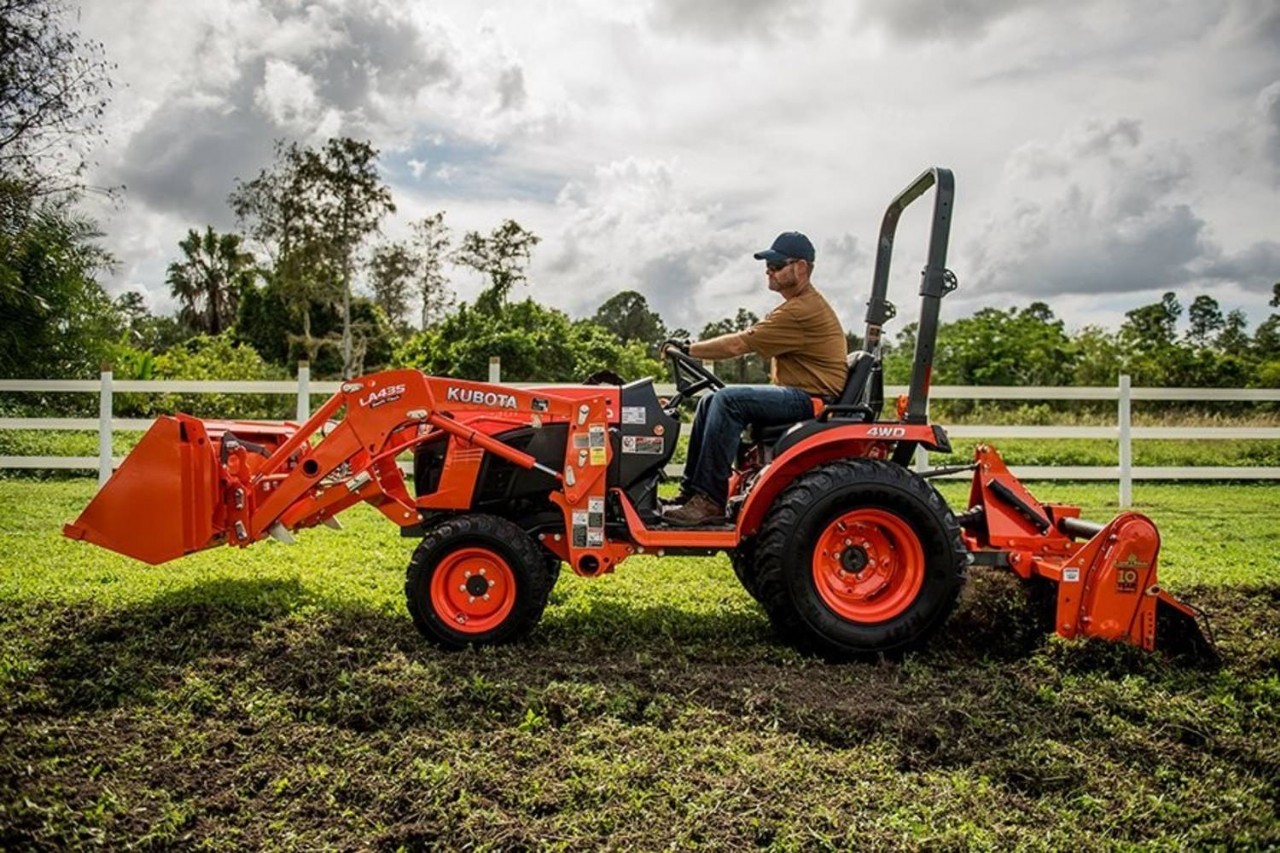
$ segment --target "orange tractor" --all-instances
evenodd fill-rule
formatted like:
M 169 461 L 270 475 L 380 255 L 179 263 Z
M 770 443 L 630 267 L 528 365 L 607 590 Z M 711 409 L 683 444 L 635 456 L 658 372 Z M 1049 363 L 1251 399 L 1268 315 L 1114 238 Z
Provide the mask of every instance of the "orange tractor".
M 203 421 L 182 415 L 160 418 L 65 534 L 153 564 L 219 545 L 247 546 L 269 537 L 288 542 L 299 529 L 329 525 L 348 507 L 366 502 L 420 541 L 407 567 L 406 596 L 415 625 L 427 638 L 446 648 L 505 642 L 527 634 L 539 621 L 563 562 L 582 577 L 609 573 L 631 555 L 728 555 L 736 574 L 786 639 L 835 657 L 898 651 L 923 644 L 952 613 L 970 564 L 1006 567 L 1024 579 L 1056 585 L 1053 629 L 1064 637 L 1099 637 L 1155 649 L 1159 632 L 1172 631 L 1203 646 L 1195 610 L 1163 590 L 1156 581 L 1159 535 L 1150 519 L 1127 511 L 1103 526 L 1080 520 L 1077 507 L 1041 503 L 1011 474 L 992 447 L 977 447 L 969 507 L 955 515 L 926 477 L 907 468 L 917 448 L 949 453 L 945 430 L 928 422 L 928 393 L 940 302 L 956 285 L 945 265 L 954 187 L 950 171 L 931 168 L 892 201 L 882 223 L 863 350 L 851 354 L 844 392 L 810 421 L 744 434 L 724 525 L 695 529 L 664 526 L 657 492 L 680 435 L 679 408 L 684 399 L 722 386 L 700 363 L 669 347 L 678 393 L 661 400 L 652 381 L 522 388 L 428 376 L 416 370 L 390 370 L 350 380 L 303 425 Z M 893 420 L 882 419 L 881 328 L 896 312 L 886 297 L 894 235 L 903 209 L 936 187 L 912 378 Z M 396 462 L 406 452 L 413 455 L 412 487 Z

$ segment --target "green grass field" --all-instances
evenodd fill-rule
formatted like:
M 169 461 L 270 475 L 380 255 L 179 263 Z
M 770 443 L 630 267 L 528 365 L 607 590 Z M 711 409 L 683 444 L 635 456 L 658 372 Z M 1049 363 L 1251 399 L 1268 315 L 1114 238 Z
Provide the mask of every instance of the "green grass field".
M 1044 639 L 1035 634 L 1018 585 L 1004 575 L 975 570 L 958 612 L 928 649 L 897 662 L 832 664 L 803 656 L 777 641 L 761 611 L 737 585 L 726 559 L 632 558 L 614 575 L 589 581 L 563 573 L 539 630 L 521 645 L 446 655 L 420 641 L 404 609 L 402 586 L 411 543 L 363 506 L 342 517 L 347 529 L 304 531 L 294 547 L 266 541 L 247 550 L 218 549 L 152 568 L 58 536 L 94 492 L 90 480 L 0 482 L 0 849 L 128 848 L 617 849 L 1042 849 L 1268 847 L 1279 845 L 1280 709 L 1280 488 L 1271 485 L 1189 486 L 1138 483 L 1136 508 L 1154 518 L 1162 530 L 1161 581 L 1212 613 L 1224 665 L 1203 669 L 1118 646 Z M 1104 521 L 1115 513 L 1115 484 L 1031 486 L 1040 498 L 1080 503 L 1088 517 Z M 958 509 L 968 487 L 948 482 L 941 489 Z

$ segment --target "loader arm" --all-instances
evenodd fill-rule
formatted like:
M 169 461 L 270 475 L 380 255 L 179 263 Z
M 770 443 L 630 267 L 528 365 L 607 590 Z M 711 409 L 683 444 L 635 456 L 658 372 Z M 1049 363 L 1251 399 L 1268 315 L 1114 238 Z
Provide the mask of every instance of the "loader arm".
M 602 517 L 611 449 L 608 435 L 609 411 L 618 405 L 616 389 L 602 385 L 597 393 L 570 398 L 550 392 L 427 376 L 416 370 L 392 370 L 351 379 L 304 424 L 251 433 L 257 425 L 216 424 L 183 415 L 160 419 L 76 521 L 65 526 L 63 533 L 154 564 L 223 543 L 244 547 L 269 536 L 288 541 L 291 532 L 327 522 L 356 503 L 367 502 L 401 527 L 419 523 L 421 508 L 467 510 L 471 493 L 457 490 L 415 499 L 410 494 L 395 458 L 423 442 L 446 438 L 478 464 L 481 450 L 525 468 L 540 470 L 555 482 L 550 498 L 564 513 L 567 555 L 574 567 L 589 573 L 607 569 L 620 559 L 616 546 L 604 542 Z M 539 427 L 546 423 L 567 423 L 565 469 L 557 472 L 478 427 Z M 145 505 L 145 517 L 135 510 Z

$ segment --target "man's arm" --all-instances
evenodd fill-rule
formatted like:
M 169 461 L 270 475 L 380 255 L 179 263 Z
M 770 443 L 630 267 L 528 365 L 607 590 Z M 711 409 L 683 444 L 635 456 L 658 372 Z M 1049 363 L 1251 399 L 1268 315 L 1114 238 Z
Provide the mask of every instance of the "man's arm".
M 739 332 L 733 332 L 710 339 L 690 343 L 689 355 L 695 358 L 703 360 L 720 360 L 732 358 L 747 354 L 752 351 L 743 334 Z

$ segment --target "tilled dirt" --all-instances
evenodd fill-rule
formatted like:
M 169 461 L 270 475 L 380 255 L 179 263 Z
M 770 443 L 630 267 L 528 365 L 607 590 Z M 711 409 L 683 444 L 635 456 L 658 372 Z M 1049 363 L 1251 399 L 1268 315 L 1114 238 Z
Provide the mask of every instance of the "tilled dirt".
M 829 847 L 1107 846 L 1116 843 L 1261 845 L 1280 842 L 1275 809 L 1280 766 L 1280 588 L 1204 588 L 1187 594 L 1213 615 L 1223 661 L 1217 668 L 1101 643 L 1065 643 L 1042 636 L 1023 587 L 1002 575 L 978 574 L 948 627 L 927 650 L 903 659 L 834 664 L 796 654 L 773 640 L 762 618 L 640 640 L 635 632 L 595 635 L 549 611 L 545 627 L 522 645 L 451 655 L 423 644 L 404 615 L 273 605 L 231 607 L 173 601 L 114 611 L 49 604 L 0 611 L 4 671 L 0 733 L 0 849 L 57 849 L 88 845 L 240 848 L 668 847 Z M 275 588 L 262 601 L 288 600 Z

